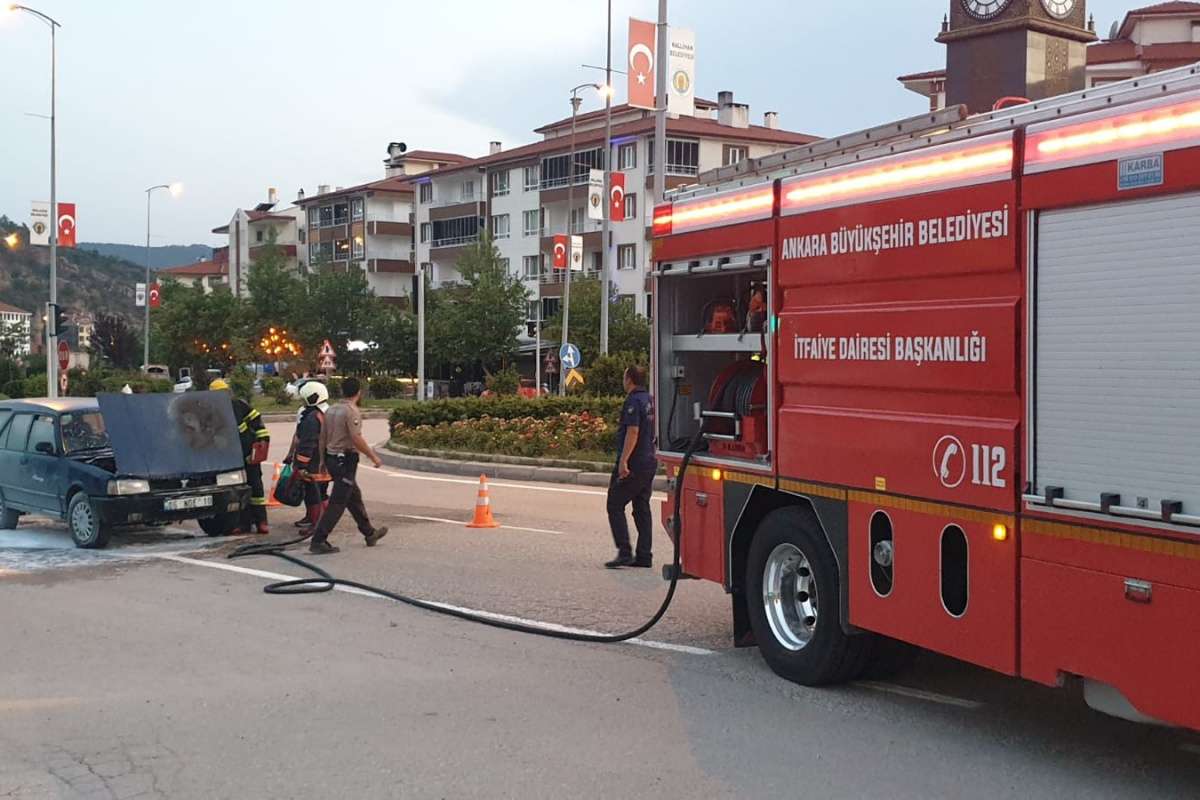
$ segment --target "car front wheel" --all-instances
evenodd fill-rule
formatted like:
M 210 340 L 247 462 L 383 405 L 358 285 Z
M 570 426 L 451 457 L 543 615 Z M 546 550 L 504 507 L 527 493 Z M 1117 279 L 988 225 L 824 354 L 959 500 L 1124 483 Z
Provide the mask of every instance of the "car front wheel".
M 0 530 L 12 529 L 17 526 L 20 514 L 14 510 L 8 508 L 5 502 L 2 494 L 0 494 Z
M 77 547 L 91 549 L 104 547 L 108 544 L 110 531 L 103 525 L 99 516 L 92 504 L 89 497 L 83 492 L 79 492 L 72 497 L 68 506 L 67 521 L 73 540 Z

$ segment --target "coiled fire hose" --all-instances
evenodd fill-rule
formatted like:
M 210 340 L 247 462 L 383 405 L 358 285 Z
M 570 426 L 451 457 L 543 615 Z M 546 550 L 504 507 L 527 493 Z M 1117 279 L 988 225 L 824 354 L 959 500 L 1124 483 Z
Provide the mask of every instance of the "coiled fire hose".
M 262 591 L 271 595 L 296 595 L 328 592 L 339 586 L 356 589 L 425 610 L 505 630 L 563 640 L 597 643 L 620 643 L 639 637 L 655 626 L 665 615 L 674 597 L 680 575 L 681 503 L 683 480 L 692 457 L 703 441 L 703 423 L 688 445 L 679 468 L 671 520 L 673 547 L 673 563 L 668 590 L 659 608 L 648 621 L 628 632 L 612 634 L 590 634 L 573 632 L 493 618 L 419 599 L 368 584 L 337 577 L 320 567 L 286 552 L 286 548 L 307 540 L 307 536 L 279 543 L 253 543 L 240 546 L 228 555 L 229 560 L 257 556 L 274 556 L 312 572 L 313 577 L 295 579 L 267 584 Z

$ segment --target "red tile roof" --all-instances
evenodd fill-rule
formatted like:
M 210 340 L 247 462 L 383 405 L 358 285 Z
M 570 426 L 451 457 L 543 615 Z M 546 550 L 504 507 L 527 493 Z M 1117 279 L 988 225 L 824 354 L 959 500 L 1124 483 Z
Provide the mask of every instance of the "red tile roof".
M 1175 1 L 1173 2 L 1164 2 L 1144 7 L 1127 12 L 1118 32 L 1117 39 L 1127 39 L 1131 36 L 1135 21 L 1140 18 L 1165 15 L 1182 14 L 1195 14 L 1200 15 L 1200 3 Z
M 755 125 L 743 129 L 722 125 L 717 120 L 681 117 L 676 119 L 668 119 L 668 134 L 702 136 L 741 142 L 755 142 L 797 146 L 817 141 L 821 137 Z M 457 166 L 443 168 L 435 173 L 413 176 L 414 181 L 460 171 L 533 158 L 570 149 L 569 137 L 561 136 L 475 159 Z M 613 138 L 638 134 L 653 133 L 656 122 L 652 116 L 614 126 L 612 132 Z M 605 132 L 601 129 L 592 129 L 576 134 L 576 148 L 594 147 L 603 143 Z
M 8 313 L 27 314 L 31 314 L 31 312 L 26 311 L 1 301 L 0 302 L 0 312 Z
M 180 277 L 222 276 L 228 274 L 228 262 L 200 261 L 194 263 L 180 266 L 158 269 L 157 272 L 171 276 Z
M 256 222 L 266 220 L 291 221 L 295 218 L 287 215 L 264 211 L 252 211 L 246 211 L 250 222 Z
M 428 150 L 411 150 L 400 155 L 396 160 L 411 159 L 423 161 L 455 163 L 459 163 L 471 160 L 471 157 L 453 153 Z
M 344 188 L 322 194 L 310 196 L 296 201 L 296 205 L 303 207 L 317 200 L 325 200 L 366 191 L 377 192 L 412 193 L 412 183 L 417 176 L 405 176 L 392 177 Z

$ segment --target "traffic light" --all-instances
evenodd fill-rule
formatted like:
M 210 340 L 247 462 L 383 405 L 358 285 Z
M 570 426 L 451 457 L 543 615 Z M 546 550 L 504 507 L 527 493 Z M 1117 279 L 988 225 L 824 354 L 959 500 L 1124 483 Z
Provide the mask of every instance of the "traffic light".
M 64 336 L 71 326 L 67 317 L 66 309 L 57 304 L 48 304 L 50 311 L 49 317 L 50 325 L 50 335 L 57 338 Z

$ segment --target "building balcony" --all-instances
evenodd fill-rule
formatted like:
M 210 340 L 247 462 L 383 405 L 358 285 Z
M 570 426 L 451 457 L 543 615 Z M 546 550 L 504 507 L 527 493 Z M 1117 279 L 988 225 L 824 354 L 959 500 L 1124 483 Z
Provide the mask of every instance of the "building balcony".
M 484 215 L 484 205 L 475 201 L 457 201 L 444 205 L 431 208 L 429 215 L 430 221 L 441 221 L 451 219 L 474 216 L 478 217 Z
M 410 275 L 415 274 L 415 269 L 412 261 L 399 259 L 369 259 L 367 263 L 367 271 L 371 273 L 405 274 Z
M 440 239 L 435 239 L 430 243 L 431 249 L 437 249 L 468 246 L 479 241 L 479 233 L 474 234 Z
M 297 246 L 294 244 L 278 244 L 276 245 L 286 258 L 297 258 Z M 270 245 L 264 244 L 250 247 L 248 253 L 251 261 L 257 260 L 266 250 Z M 214 261 L 216 260 L 214 255 Z
M 367 234 L 374 236 L 404 236 L 411 237 L 413 232 L 413 227 L 410 222 L 406 222 L 382 220 L 371 220 L 367 222 Z
M 576 226 L 577 229 L 573 235 L 581 235 L 583 242 L 583 247 L 584 251 L 597 250 L 601 249 L 603 244 L 603 235 L 601 230 L 589 230 Z M 552 253 L 553 249 L 554 241 L 553 235 L 543 235 L 540 245 L 543 252 Z

